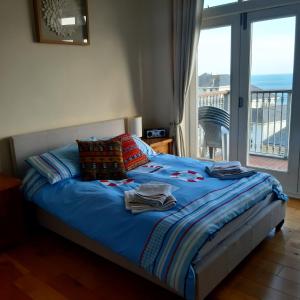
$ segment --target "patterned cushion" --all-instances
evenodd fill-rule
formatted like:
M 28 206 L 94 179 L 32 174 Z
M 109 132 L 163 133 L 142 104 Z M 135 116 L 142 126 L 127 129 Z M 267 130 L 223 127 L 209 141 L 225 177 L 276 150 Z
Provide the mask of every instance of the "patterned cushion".
M 75 142 L 74 143 L 60 148 L 58 148 L 40 155 L 32 156 L 25 161 L 38 172 L 47 179 L 50 184 L 53 184 L 62 180 L 76 176 L 80 174 L 80 170 L 78 148 Z
M 79 152 L 80 158 L 80 162 L 81 176 L 83 180 L 112 179 L 118 180 L 122 179 L 127 178 L 122 155 L 122 148 L 120 142 L 109 140 L 111 141 L 77 141 L 78 145 Z
M 123 134 L 121 135 L 116 137 L 111 140 L 113 141 L 117 141 L 121 142 L 122 146 L 122 151 L 124 163 L 126 170 L 131 170 L 137 167 L 147 163 L 149 161 L 147 156 L 140 150 L 135 142 L 131 136 L 131 135 L 127 134 Z

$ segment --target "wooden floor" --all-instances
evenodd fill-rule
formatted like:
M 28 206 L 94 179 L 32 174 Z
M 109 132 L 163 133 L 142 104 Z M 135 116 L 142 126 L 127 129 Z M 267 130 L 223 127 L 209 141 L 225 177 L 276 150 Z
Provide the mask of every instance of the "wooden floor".
M 30 299 L 41 300 L 51 300 L 72 299 L 76 300 L 115 299 L 172 300 L 180 298 L 129 272 L 54 234 L 47 231 L 42 230 L 20 245 L 0 254 L 0 300 L 26 300 Z M 275 300 L 280 299 L 300 299 L 300 200 L 290 200 L 288 205 L 286 222 L 281 232 L 276 234 L 272 232 L 268 237 L 233 273 L 212 292 L 208 299 L 244 300 L 263 299 Z

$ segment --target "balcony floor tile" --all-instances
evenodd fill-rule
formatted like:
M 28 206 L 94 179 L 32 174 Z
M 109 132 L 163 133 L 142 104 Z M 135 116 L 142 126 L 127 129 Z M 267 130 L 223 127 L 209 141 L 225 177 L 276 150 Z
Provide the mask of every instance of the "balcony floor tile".
M 253 155 L 249 155 L 248 165 L 250 166 L 263 168 L 281 171 L 287 171 L 288 169 L 288 160 L 280 159 L 269 157 Z

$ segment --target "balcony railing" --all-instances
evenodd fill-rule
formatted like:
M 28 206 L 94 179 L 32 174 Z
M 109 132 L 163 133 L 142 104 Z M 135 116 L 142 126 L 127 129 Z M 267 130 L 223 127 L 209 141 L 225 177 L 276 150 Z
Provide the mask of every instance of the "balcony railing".
M 260 154 L 270 156 L 274 156 L 283 158 L 287 158 L 288 154 L 290 123 L 290 112 L 292 96 L 292 90 L 272 90 L 270 91 L 255 91 L 251 92 L 251 96 L 249 104 L 249 152 L 255 154 Z
M 199 107 L 204 106 L 211 106 L 223 109 L 229 112 L 230 110 L 230 92 L 229 90 L 226 90 L 222 91 L 216 91 L 200 93 L 199 96 Z
M 288 154 L 290 123 L 290 114 L 292 95 L 292 90 L 264 90 L 262 91 L 251 91 L 250 96 L 248 110 L 249 108 L 249 153 L 255 155 L 263 155 L 280 158 L 287 158 Z M 200 93 L 198 97 L 198 106 L 214 106 L 230 112 L 230 91 L 216 91 L 214 92 L 208 92 Z

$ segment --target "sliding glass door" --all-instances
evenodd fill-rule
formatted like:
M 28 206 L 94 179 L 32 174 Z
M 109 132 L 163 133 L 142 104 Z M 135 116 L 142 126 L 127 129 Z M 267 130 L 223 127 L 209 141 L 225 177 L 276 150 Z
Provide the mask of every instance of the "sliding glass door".
M 243 26 L 241 36 L 240 78 L 239 141 L 238 159 L 244 164 L 250 167 L 259 169 L 273 174 L 283 183 L 285 190 L 291 194 L 297 194 L 298 185 L 299 147 L 298 118 L 296 114 L 300 112 L 299 101 L 299 71 L 296 64 L 299 54 L 299 27 L 299 5 L 270 9 L 243 15 Z
M 253 1 L 239 1 L 235 5 L 232 1 L 224 2 L 224 6 L 209 8 L 205 13 L 199 43 L 197 61 L 197 69 L 194 83 L 196 92 L 192 93 L 190 105 L 190 146 L 192 156 L 202 159 L 223 160 L 239 160 L 243 165 L 270 173 L 279 179 L 282 183 L 285 191 L 294 196 L 300 196 L 299 160 L 300 150 L 300 17 L 300 4 L 292 4 L 269 0 Z M 217 5 L 217 1 L 207 0 L 207 7 Z

